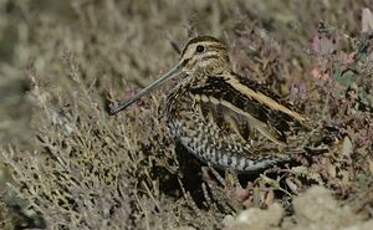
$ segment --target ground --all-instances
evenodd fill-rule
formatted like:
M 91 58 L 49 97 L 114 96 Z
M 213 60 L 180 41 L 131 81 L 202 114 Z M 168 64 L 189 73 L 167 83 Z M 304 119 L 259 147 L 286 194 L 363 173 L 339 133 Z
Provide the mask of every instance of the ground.
M 371 229 L 373 212 L 373 76 L 373 9 L 370 0 L 312 1 L 287 0 L 283 1 L 204 1 L 158 0 L 154 1 L 78 0 L 65 1 L 29 0 L 0 0 L 0 229 L 44 228 L 51 229 L 325 229 Z M 177 52 L 189 38 L 197 35 L 212 35 L 225 41 L 229 48 L 234 70 L 242 75 L 268 85 L 278 94 L 286 98 L 311 119 L 316 127 L 327 127 L 336 133 L 329 151 L 299 157 L 297 164 L 274 167 L 250 176 L 238 176 L 208 168 L 192 157 L 171 139 L 164 122 L 163 113 L 166 94 L 176 82 L 169 83 L 128 110 L 114 117 L 107 116 L 106 108 L 110 102 L 129 97 L 168 70 L 179 58 Z

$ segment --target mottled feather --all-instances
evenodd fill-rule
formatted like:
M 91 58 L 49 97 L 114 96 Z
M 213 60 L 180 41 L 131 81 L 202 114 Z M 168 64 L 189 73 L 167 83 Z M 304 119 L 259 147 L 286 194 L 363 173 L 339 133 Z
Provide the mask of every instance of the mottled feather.
M 239 76 L 232 71 L 227 49 L 224 43 L 213 37 L 207 36 L 202 36 L 190 40 L 182 51 L 179 63 L 159 79 L 138 93 L 135 97 L 121 103 L 110 112 L 114 114 L 131 105 L 142 96 L 159 86 L 168 79 L 178 76 L 182 79 L 178 84 L 168 95 L 166 105 L 166 122 L 175 140 L 185 146 L 191 153 L 202 161 L 219 168 L 233 170 L 246 173 L 269 167 L 274 164 L 290 161 L 293 157 L 288 150 L 297 146 L 293 138 L 298 132 L 307 131 L 306 124 L 308 120 L 282 98 L 276 95 L 268 88 L 253 81 L 247 76 Z

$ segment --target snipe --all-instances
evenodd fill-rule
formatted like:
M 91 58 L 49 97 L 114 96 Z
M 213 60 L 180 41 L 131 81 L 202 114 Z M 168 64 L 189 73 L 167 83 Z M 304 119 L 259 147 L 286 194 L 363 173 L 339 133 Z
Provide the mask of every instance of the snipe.
M 159 79 L 139 92 L 136 96 L 111 108 L 110 114 L 113 115 L 126 108 L 135 102 L 140 98 L 158 87 L 167 80 L 180 76 L 184 77 L 168 95 L 166 104 L 167 124 L 173 136 L 193 154 L 201 160 L 215 167 L 241 172 L 251 172 L 268 167 L 275 164 L 291 160 L 293 156 L 286 150 L 290 148 L 289 137 L 305 128 L 306 118 L 292 109 L 288 103 L 265 87 L 245 77 L 233 73 L 225 44 L 214 37 L 206 36 L 201 36 L 190 40 L 182 51 L 179 63 Z M 256 142 L 266 143 L 269 145 L 261 145 Z M 257 146 L 273 146 L 271 147 L 259 147 Z

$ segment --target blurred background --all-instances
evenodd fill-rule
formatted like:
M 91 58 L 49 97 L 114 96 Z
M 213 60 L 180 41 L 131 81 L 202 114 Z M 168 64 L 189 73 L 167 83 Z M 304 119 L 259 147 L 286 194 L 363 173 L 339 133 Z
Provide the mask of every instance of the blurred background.
M 307 46 L 320 20 L 346 31 L 349 37 L 361 31 L 361 12 L 364 7 L 369 7 L 370 0 L 349 1 L 345 0 L 337 2 L 325 0 L 321 1 L 284 1 L 280 3 L 269 1 L 236 1 L 220 0 L 213 3 L 206 1 L 157 1 L 149 2 L 144 0 L 123 2 L 111 0 L 103 1 L 86 0 L 82 1 L 61 1 L 35 0 L 13 1 L 1 0 L 0 41 L 0 106 L 0 142 L 6 143 L 17 138 L 24 141 L 30 137 L 30 100 L 23 96 L 32 83 L 25 73 L 31 69 L 43 83 L 63 94 L 68 80 L 61 72 L 65 68 L 62 64 L 66 55 L 74 55 L 79 61 L 80 68 L 85 69 L 84 80 L 96 82 L 98 90 L 111 84 L 123 89 L 123 84 L 129 84 L 134 87 L 143 86 L 174 62 L 178 54 L 172 49 L 171 43 L 182 47 L 189 37 L 198 34 L 210 34 L 226 40 L 232 47 L 236 45 L 233 35 L 238 27 L 248 27 L 253 24 L 258 24 L 276 38 L 279 43 L 287 43 L 299 51 Z
M 0 228 L 46 227 L 53 229 L 171 229 L 177 226 L 211 229 L 224 227 L 223 218 L 243 209 L 242 204 L 232 212 L 222 208 L 217 200 L 199 210 L 178 183 L 178 164 L 175 160 L 175 149 L 161 120 L 162 103 L 168 88 L 155 93 L 126 115 L 109 119 L 104 109 L 110 101 L 127 97 L 148 84 L 177 62 L 179 49 L 192 37 L 198 35 L 212 35 L 225 41 L 229 47 L 235 71 L 271 86 L 275 92 L 288 98 L 308 115 L 318 121 L 344 127 L 350 138 L 328 158 L 320 160 L 311 170 L 294 173 L 291 178 L 297 178 L 296 192 L 292 191 L 288 183 L 284 189 L 295 195 L 314 184 L 326 186 L 339 199 L 346 200 L 353 208 L 363 210 L 363 217 L 371 216 L 372 201 L 370 173 L 373 173 L 372 148 L 372 62 L 373 2 L 369 0 L 314 1 L 288 0 L 281 1 L 227 0 L 210 1 L 206 0 L 153 0 L 70 0 L 62 1 L 40 0 L 0 0 L 0 149 L 1 153 L 0 177 L 2 200 L 0 204 Z M 260 190 L 263 178 L 258 178 L 247 190 L 259 196 L 249 196 L 250 204 L 244 207 L 266 207 L 275 202 L 291 204 L 293 196 L 273 194 L 272 202 L 268 201 L 269 188 Z M 343 214 L 353 216 L 350 224 L 362 219 L 354 212 Z M 343 159 L 338 157 L 340 152 L 348 154 Z M 226 197 L 220 202 L 229 203 Z

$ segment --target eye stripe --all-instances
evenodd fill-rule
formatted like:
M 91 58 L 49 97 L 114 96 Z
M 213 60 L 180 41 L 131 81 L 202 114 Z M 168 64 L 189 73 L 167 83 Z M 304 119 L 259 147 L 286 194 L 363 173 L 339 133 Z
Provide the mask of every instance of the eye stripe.
M 217 45 L 210 45 L 208 46 L 208 50 L 216 50 L 221 51 L 222 50 L 226 50 L 226 47 L 220 44 L 215 44 Z
M 224 44 L 224 43 L 213 37 L 207 36 L 202 36 L 191 39 L 187 44 L 186 44 L 181 54 L 181 58 L 185 54 L 187 50 L 190 46 L 198 43 L 206 47 L 220 49 L 220 50 L 224 49 L 225 50 L 226 48 Z

